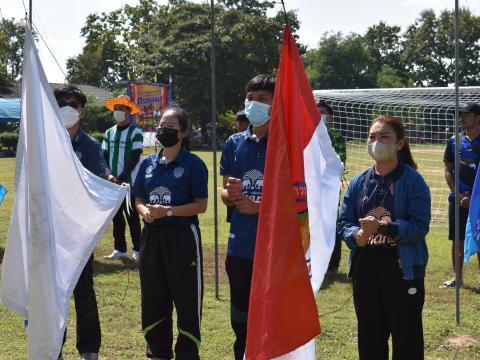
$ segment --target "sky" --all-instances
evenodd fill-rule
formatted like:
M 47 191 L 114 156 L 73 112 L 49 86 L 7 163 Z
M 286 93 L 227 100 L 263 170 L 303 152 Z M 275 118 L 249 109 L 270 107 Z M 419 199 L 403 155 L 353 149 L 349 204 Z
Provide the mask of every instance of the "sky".
M 329 31 L 346 33 L 353 32 L 361 34 L 365 32 L 368 27 L 382 21 L 390 25 L 400 25 L 403 31 L 408 25 L 413 23 L 423 9 L 434 9 L 437 13 L 445 9 L 454 9 L 454 0 L 321 0 L 285 0 L 286 10 L 296 10 L 301 24 L 299 32 L 300 42 L 310 48 L 316 47 L 322 34 Z M 84 44 L 84 40 L 80 35 L 80 29 L 84 24 L 88 14 L 95 13 L 108 12 L 121 7 L 126 4 L 133 5 L 137 4 L 139 0 L 83 0 L 79 1 L 57 0 L 33 0 L 33 21 L 66 74 L 66 60 L 80 53 Z M 44 44 L 41 40 L 37 46 L 49 82 L 64 82 L 64 75 L 57 65 Z M 1 17 L 6 18 L 22 18 L 25 14 L 24 6 L 21 0 L 0 0 Z M 476 16 L 480 15 L 480 0 L 459 0 L 460 7 L 468 7 Z M 168 0 L 156 0 L 161 4 L 165 4 Z M 194 0 L 194 2 L 210 2 L 206 0 Z M 28 0 L 23 1 L 28 8 Z

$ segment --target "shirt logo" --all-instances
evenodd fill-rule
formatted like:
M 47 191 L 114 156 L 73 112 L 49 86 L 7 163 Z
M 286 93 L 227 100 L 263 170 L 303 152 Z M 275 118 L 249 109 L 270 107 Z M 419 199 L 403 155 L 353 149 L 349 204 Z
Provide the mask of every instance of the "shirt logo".
M 151 191 L 149 194 L 149 203 L 154 205 L 159 204 L 166 205 L 170 205 L 171 201 L 172 201 L 172 197 L 171 193 L 168 188 L 161 186 L 159 186 Z
M 389 247 L 396 247 L 396 241 L 389 236 L 381 234 L 373 234 L 369 239 L 368 243 L 370 246 Z M 367 216 L 374 216 L 377 220 L 381 221 L 383 220 L 388 222 L 392 221 L 391 215 L 388 210 L 387 210 L 381 206 L 375 208 L 368 212 Z
M 243 194 L 249 196 L 252 200 L 256 201 L 260 201 L 263 187 L 263 173 L 255 169 L 252 169 L 245 174 L 242 179 L 243 185 Z
M 181 177 L 184 173 L 184 168 L 180 166 L 180 167 L 175 168 L 173 173 L 175 178 L 177 178 L 177 179 Z
M 148 166 L 145 171 L 145 178 L 150 178 L 154 175 L 152 173 L 153 171 L 153 166 Z

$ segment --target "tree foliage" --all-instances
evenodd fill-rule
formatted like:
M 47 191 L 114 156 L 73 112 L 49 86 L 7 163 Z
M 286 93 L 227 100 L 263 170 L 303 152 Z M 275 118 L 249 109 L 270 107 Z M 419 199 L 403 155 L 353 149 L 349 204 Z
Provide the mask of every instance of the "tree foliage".
M 17 20 L 13 19 L 2 19 L 0 22 L 0 84 L 4 85 L 19 78 L 21 73 L 22 59 L 23 46 L 25 38 L 25 26 L 23 22 Z
M 203 124 L 210 120 L 211 86 L 211 30 L 210 7 L 208 3 L 195 3 L 185 0 L 169 0 L 165 6 L 154 1 L 140 0 L 136 6 L 126 5 L 112 12 L 88 15 L 80 34 L 86 41 L 82 52 L 67 61 L 68 80 L 73 83 L 90 84 L 120 92 L 126 80 L 138 80 L 168 82 L 171 75 L 173 81 L 174 100 L 191 112 L 193 119 Z M 317 47 L 307 50 L 302 44 L 298 45 L 313 87 L 319 89 L 424 86 L 448 86 L 454 82 L 454 11 L 444 11 L 438 14 L 431 10 L 426 10 L 404 31 L 399 27 L 380 22 L 368 28 L 364 34 L 324 33 L 320 38 Z M 217 0 L 215 7 L 215 43 L 217 71 L 217 102 L 219 114 L 242 108 L 245 82 L 258 73 L 275 73 L 278 65 L 282 31 L 286 16 L 281 10 L 272 16 L 273 2 L 263 0 Z M 480 18 L 466 9 L 460 9 L 459 65 L 461 85 L 480 85 Z M 3 19 L 0 23 L 0 87 L 18 79 L 21 73 L 24 24 L 14 19 Z M 295 34 L 300 25 L 296 13 L 290 12 L 287 16 Z
M 425 10 L 420 14 L 419 18 L 402 33 L 400 26 L 390 26 L 382 22 L 370 27 L 363 35 L 351 34 L 324 34 L 321 39 L 317 48 L 307 51 L 305 61 L 312 85 L 318 89 L 341 88 L 428 86 L 448 86 L 454 82 L 454 11 L 443 11 L 437 16 L 433 10 Z M 461 9 L 459 13 L 459 64 L 461 85 L 480 85 L 480 64 L 479 60 L 480 48 L 480 17 L 474 15 L 467 9 Z
M 211 24 L 209 3 L 199 4 L 186 1 L 171 1 L 166 5 L 159 5 L 154 2 L 141 0 L 137 6 L 126 6 L 113 12 L 89 15 L 81 33 L 87 42 L 81 54 L 67 61 L 69 81 L 76 83 L 86 83 L 112 89 L 120 83 L 129 79 L 165 82 L 172 76 L 175 101 L 188 109 L 194 119 L 204 123 L 209 121 L 211 97 Z M 285 18 L 283 14 L 272 17 L 266 16 L 266 11 L 272 6 L 271 2 L 250 0 L 239 1 L 222 0 L 215 7 L 215 42 L 217 73 L 217 102 L 219 113 L 231 109 L 236 110 L 242 106 L 244 95 L 244 86 L 251 77 L 260 73 L 273 73 L 278 65 L 281 36 Z M 295 13 L 289 13 L 288 18 L 294 30 L 300 26 Z M 299 46 L 303 52 L 305 47 Z
M 410 76 L 417 86 L 447 86 L 454 82 L 455 55 L 454 50 L 454 11 L 443 11 L 437 17 L 433 10 L 427 10 L 422 12 L 419 18 L 405 32 L 403 45 L 404 49 L 402 60 L 408 70 Z M 480 85 L 480 64 L 479 60 L 480 50 L 480 17 L 474 15 L 467 9 L 461 9 L 459 13 L 459 77 L 462 85 Z
M 367 88 L 375 86 L 375 78 L 371 72 L 371 60 L 369 54 L 361 36 L 352 33 L 345 36 L 341 33 L 326 33 L 321 38 L 318 48 L 307 52 L 304 59 L 307 73 L 310 79 L 312 86 L 317 89 L 337 89 L 360 88 Z

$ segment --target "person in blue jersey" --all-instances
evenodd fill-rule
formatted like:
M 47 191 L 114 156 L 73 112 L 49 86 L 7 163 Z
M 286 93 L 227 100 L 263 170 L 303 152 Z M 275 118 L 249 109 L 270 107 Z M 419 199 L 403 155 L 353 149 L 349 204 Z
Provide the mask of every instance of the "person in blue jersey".
M 236 131 L 235 133 L 238 133 L 243 132 L 247 130 L 250 124 L 250 123 L 248 119 L 245 114 L 244 110 L 241 110 L 236 113 L 235 127 Z M 227 206 L 227 216 L 226 221 L 231 224 L 231 220 L 233 212 L 235 207 L 234 205 L 229 205 L 231 206 Z
M 459 184 L 460 199 L 459 200 L 459 231 L 460 253 L 458 256 L 460 264 L 459 279 L 460 286 L 463 286 L 463 270 L 464 246 L 466 225 L 469 211 L 470 199 L 476 175 L 480 162 L 480 104 L 476 103 L 471 103 L 460 109 L 460 122 L 464 132 L 461 136 Z M 445 170 L 445 178 L 450 190 L 449 199 L 448 215 L 449 233 L 448 238 L 452 241 L 451 250 L 451 254 L 453 269 L 453 277 L 440 285 L 440 288 L 455 288 L 455 265 L 456 259 L 454 238 L 455 240 L 455 204 L 454 200 L 455 184 L 455 135 L 448 142 L 446 147 L 444 156 Z M 475 289 L 480 292 L 480 277 Z M 478 261 L 480 267 L 480 253 L 477 253 Z
M 107 177 L 107 168 L 101 147 L 98 141 L 87 134 L 80 128 L 80 120 L 85 114 L 85 107 L 87 100 L 85 94 L 76 87 L 70 85 L 65 87 L 54 90 L 54 94 L 60 109 L 64 125 L 70 137 L 73 149 L 76 155 L 84 167 L 91 172 L 96 175 L 103 178 Z M 73 291 L 77 319 L 76 326 L 77 343 L 76 346 L 82 360 L 97 360 L 101 342 L 101 331 L 93 277 L 93 263 L 94 257 L 92 253 L 81 274 Z M 66 341 L 66 330 L 65 332 L 63 343 Z M 63 359 L 61 351 L 58 359 Z
M 230 297 L 231 325 L 236 337 L 233 348 L 236 360 L 243 359 L 245 349 L 247 329 L 248 305 L 249 301 L 259 210 L 262 194 L 264 169 L 267 145 L 270 114 L 270 109 L 273 99 L 275 84 L 275 78 L 269 75 L 258 75 L 249 81 L 246 86 L 245 113 L 250 123 L 249 127 L 246 131 L 235 134 L 229 137 L 223 147 L 220 165 L 220 173 L 223 177 L 223 188 L 220 196 L 225 205 L 235 207 L 232 213 L 228 244 L 227 256 L 225 265 L 230 287 Z
M 199 359 L 200 331 L 203 291 L 203 272 L 201 240 L 199 227 L 198 214 L 205 212 L 207 208 L 208 188 L 208 174 L 206 166 L 200 158 L 190 153 L 186 146 L 182 144 L 187 138 L 190 127 L 188 115 L 182 108 L 173 108 L 166 111 L 161 118 L 156 136 L 162 147 L 159 153 L 152 154 L 142 161 L 134 184 L 133 191 L 137 212 L 143 216 L 145 226 L 142 232 L 140 246 L 140 263 L 139 267 L 141 287 L 142 328 L 147 344 L 146 354 L 148 358 L 161 359 L 173 359 L 172 344 L 173 340 L 172 323 L 172 310 L 176 307 L 178 335 L 175 347 L 175 360 L 192 360 Z
M 376 164 L 352 178 L 344 197 L 337 225 L 337 229 L 351 251 L 349 275 L 353 277 L 353 295 L 358 327 L 358 341 L 359 359 L 364 360 L 389 358 L 389 338 L 392 337 L 393 359 L 419 360 L 424 358 L 424 347 L 422 317 L 425 293 L 424 279 L 428 256 L 427 244 L 425 238 L 429 230 L 431 214 L 431 201 L 429 189 L 422 176 L 418 173 L 405 136 L 405 130 L 401 120 L 389 115 L 382 115 L 373 120 L 368 133 L 368 152 Z

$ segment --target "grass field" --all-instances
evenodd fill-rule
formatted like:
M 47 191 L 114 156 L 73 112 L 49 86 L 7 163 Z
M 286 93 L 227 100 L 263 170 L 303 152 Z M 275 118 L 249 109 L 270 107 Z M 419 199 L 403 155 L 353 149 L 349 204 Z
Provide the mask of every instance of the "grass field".
M 431 231 L 428 237 L 430 256 L 426 280 L 426 300 L 424 310 L 424 323 L 426 359 L 480 359 L 480 295 L 471 290 L 477 280 L 478 273 L 476 261 L 471 261 L 465 275 L 466 287 L 461 292 L 461 325 L 455 325 L 455 291 L 438 290 L 438 285 L 450 276 L 449 242 L 446 238 L 446 225 L 440 221 Z M 102 238 L 95 251 L 95 282 L 102 329 L 101 359 L 144 359 L 145 343 L 141 334 L 140 317 L 140 289 L 137 269 L 131 264 L 126 267 L 119 262 L 112 263 L 103 261 L 103 256 L 112 250 L 113 244 L 110 228 Z M 223 267 L 228 229 L 225 219 L 225 207 L 219 204 L 220 276 L 220 300 L 214 299 L 213 228 L 213 195 L 210 196 L 208 212 L 200 218 L 204 252 L 205 296 L 203 310 L 201 358 L 214 360 L 233 358 L 232 346 L 233 334 L 229 324 L 229 299 L 227 279 Z M 325 281 L 317 301 L 323 333 L 317 338 L 317 359 L 356 359 L 356 320 L 352 301 L 348 301 L 351 296 L 351 285 L 346 277 L 348 252 L 344 246 L 342 253 L 341 274 Z M 26 359 L 26 336 L 23 329 L 23 319 L 0 306 L 0 359 Z M 10 191 L 0 209 L 0 260 L 3 254 L 13 200 L 13 185 L 14 159 L 0 159 L 0 180 Z M 425 174 L 438 208 L 445 206 L 446 190 L 444 184 L 437 193 L 434 184 L 441 184 L 443 173 L 434 170 L 433 165 L 441 163 L 442 150 L 436 147 L 426 148 L 415 148 L 415 154 L 425 151 L 424 156 L 416 157 L 421 169 L 431 161 L 429 172 Z M 365 151 L 349 145 L 349 176 L 370 164 Z M 66 359 L 74 359 L 78 357 L 75 347 L 75 319 L 72 302 L 68 329 L 69 334 L 64 353 Z M 203 158 L 209 168 L 210 180 L 209 184 L 210 194 L 213 194 L 213 184 L 212 153 L 200 152 L 199 156 Z M 346 302 L 345 306 L 339 311 L 331 313 Z

